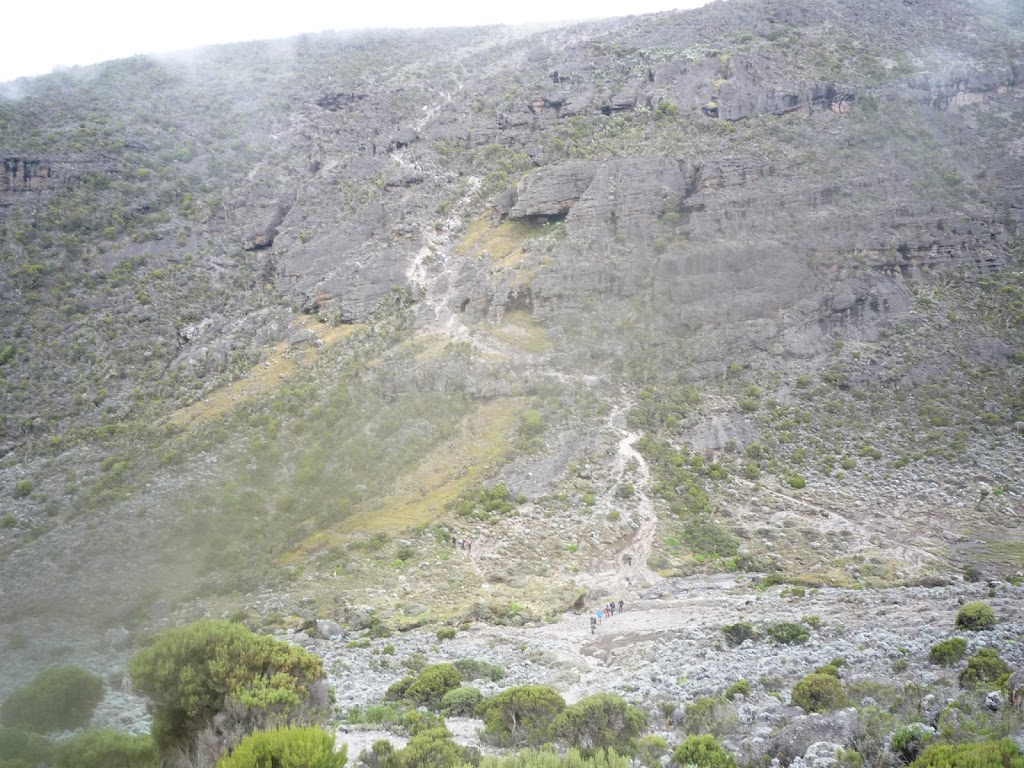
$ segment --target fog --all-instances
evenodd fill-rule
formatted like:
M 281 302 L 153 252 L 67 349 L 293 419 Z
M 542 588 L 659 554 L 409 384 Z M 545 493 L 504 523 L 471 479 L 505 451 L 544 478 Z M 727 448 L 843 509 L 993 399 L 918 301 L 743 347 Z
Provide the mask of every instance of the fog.
M 209 45 L 264 39 L 275 39 L 318 31 L 382 28 L 417 28 L 535 23 L 602 18 L 702 6 L 707 0 L 645 0 L 631 3 L 624 0 L 573 1 L 554 4 L 531 0 L 511 5 L 467 3 L 424 4 L 398 0 L 382 3 L 333 5 L 303 0 L 289 4 L 289 12 L 283 15 L 275 4 L 232 2 L 212 5 L 194 0 L 146 8 L 141 14 L 136 5 L 120 0 L 83 4 L 63 1 L 54 5 L 22 3 L 5 12 L 5 29 L 21 31 L 8 36 L 0 63 L 0 84 L 21 77 L 48 73 L 54 69 L 81 66 L 141 54 L 164 53 Z

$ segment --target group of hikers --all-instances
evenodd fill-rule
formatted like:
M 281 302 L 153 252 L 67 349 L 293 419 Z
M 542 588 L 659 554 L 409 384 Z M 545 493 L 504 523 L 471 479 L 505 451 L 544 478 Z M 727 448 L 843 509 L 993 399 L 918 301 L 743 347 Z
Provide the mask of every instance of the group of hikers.
M 596 633 L 596 629 L 605 617 L 611 617 L 617 612 L 622 613 L 624 606 L 623 600 L 618 600 L 617 607 L 615 601 L 611 601 L 608 605 L 600 608 L 590 616 L 590 626 L 592 635 Z

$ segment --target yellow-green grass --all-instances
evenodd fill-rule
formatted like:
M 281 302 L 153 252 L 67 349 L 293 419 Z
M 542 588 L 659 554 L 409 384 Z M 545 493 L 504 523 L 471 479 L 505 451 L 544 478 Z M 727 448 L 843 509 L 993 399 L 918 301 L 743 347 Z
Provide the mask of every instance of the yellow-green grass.
M 379 531 L 395 532 L 432 522 L 444 513 L 448 505 L 460 495 L 482 481 L 491 465 L 510 450 L 510 440 L 522 412 L 529 402 L 524 398 L 501 398 L 484 402 L 464 420 L 457 435 L 438 446 L 411 471 L 397 482 L 394 490 L 387 496 L 358 510 L 330 530 L 318 532 L 306 539 L 292 552 L 281 559 L 283 564 L 294 563 L 316 553 L 342 544 L 353 535 Z
M 479 257 L 486 253 L 496 263 L 503 267 L 515 267 L 526 257 L 523 247 L 526 242 L 540 233 L 538 227 L 527 222 L 515 221 L 503 221 L 494 226 L 488 218 L 482 218 L 472 223 L 463 237 L 454 249 L 458 255 Z
M 288 342 L 279 342 L 267 351 L 262 361 L 254 366 L 244 377 L 231 382 L 209 394 L 201 400 L 171 413 L 161 423 L 192 429 L 220 417 L 245 402 L 271 393 L 280 383 L 313 364 L 322 352 L 316 345 L 308 345 L 300 350 L 290 349 Z M 310 316 L 302 316 L 291 324 L 290 333 L 302 329 L 313 330 L 324 349 L 335 346 L 364 326 L 355 324 L 330 327 Z
M 545 328 L 538 323 L 524 310 L 516 310 L 505 314 L 500 325 L 489 330 L 491 334 L 505 343 L 522 351 L 533 354 L 541 354 L 551 349 L 553 345 L 547 340 Z

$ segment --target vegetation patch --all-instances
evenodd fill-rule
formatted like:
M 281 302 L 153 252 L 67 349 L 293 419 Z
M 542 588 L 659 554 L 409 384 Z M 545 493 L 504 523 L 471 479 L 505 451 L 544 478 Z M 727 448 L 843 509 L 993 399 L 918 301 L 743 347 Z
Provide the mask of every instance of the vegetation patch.
M 47 669 L 41 672 L 27 685 L 16 690 L 7 697 L 0 708 L 0 720 L 5 726 L 40 733 L 61 730 L 71 730 L 86 726 L 104 695 L 103 683 L 99 676 L 77 667 L 61 666 Z
M 971 631 L 980 631 L 990 629 L 998 623 L 992 608 L 983 602 L 978 601 L 969 603 L 963 606 L 958 613 L 955 624 L 958 628 Z

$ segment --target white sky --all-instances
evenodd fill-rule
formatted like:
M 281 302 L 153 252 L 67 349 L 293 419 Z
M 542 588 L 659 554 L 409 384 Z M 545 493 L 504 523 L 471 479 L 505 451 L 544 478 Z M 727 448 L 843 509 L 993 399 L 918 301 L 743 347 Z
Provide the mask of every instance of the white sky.
M 158 0 L 152 3 L 133 0 L 13 0 L 3 12 L 3 41 L 0 45 L 0 82 L 50 72 L 55 68 L 89 64 L 144 53 L 159 53 L 207 45 L 257 39 L 278 38 L 330 29 L 395 28 L 513 24 L 610 17 L 702 6 L 708 0 L 514 0 L 510 3 L 487 0 L 347 0 L 332 2 L 309 0 Z

